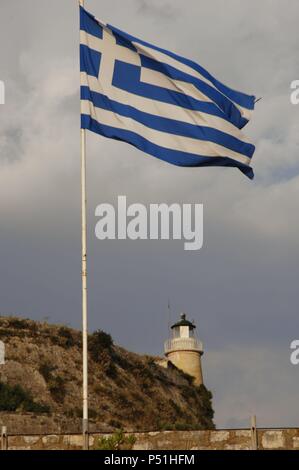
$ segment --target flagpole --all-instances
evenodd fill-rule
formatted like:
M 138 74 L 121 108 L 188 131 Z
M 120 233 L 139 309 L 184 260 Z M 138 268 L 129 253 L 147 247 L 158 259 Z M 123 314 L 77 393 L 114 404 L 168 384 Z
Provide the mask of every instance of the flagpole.
M 86 180 L 86 133 L 85 129 L 81 129 L 81 188 L 82 234 L 82 336 L 83 358 L 83 420 L 82 424 L 83 440 L 83 449 L 88 451 L 89 443 L 89 437 L 88 433 L 89 429 L 88 422 L 88 325 L 87 302 L 87 203 Z M 80 5 L 84 8 L 84 0 L 79 0 Z

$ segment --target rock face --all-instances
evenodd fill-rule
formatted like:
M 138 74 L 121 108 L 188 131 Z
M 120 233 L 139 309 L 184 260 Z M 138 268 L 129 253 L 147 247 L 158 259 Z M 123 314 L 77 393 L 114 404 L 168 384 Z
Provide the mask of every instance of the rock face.
M 81 333 L 69 328 L 10 317 L 0 317 L 0 339 L 5 343 L 6 353 L 6 364 L 0 366 L 0 423 L 9 427 L 10 434 L 25 433 L 34 433 L 81 432 L 81 393 L 82 374 Z M 102 332 L 98 332 L 90 336 L 89 378 L 91 431 L 112 431 L 118 427 L 129 431 L 175 429 L 214 429 L 211 395 L 204 386 L 197 387 L 193 385 L 191 377 L 174 368 L 166 369 L 157 365 L 157 358 L 137 355 L 114 345 L 110 336 Z

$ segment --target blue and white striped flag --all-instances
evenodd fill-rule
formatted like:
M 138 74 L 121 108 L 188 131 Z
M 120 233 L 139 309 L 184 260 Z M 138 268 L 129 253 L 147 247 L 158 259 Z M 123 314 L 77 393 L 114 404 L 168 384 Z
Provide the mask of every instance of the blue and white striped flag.
M 199 65 L 187 59 L 138 39 L 98 20 L 80 6 L 80 59 L 81 81 L 81 127 L 110 138 L 127 142 L 147 153 L 170 163 L 184 167 L 217 166 L 237 167 L 250 178 L 254 176 L 250 164 L 255 148 L 246 138 L 241 130 L 249 121 L 256 97 L 232 90 L 221 83 Z

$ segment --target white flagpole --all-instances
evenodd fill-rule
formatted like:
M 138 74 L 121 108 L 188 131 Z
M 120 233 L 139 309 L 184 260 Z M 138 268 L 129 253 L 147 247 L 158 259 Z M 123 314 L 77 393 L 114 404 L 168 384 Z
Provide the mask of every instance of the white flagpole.
M 88 326 L 87 303 L 87 204 L 86 181 L 86 133 L 85 129 L 81 129 L 81 193 L 82 215 L 82 333 L 83 355 L 83 424 L 82 428 L 83 434 L 83 449 L 87 451 L 89 446 L 88 423 Z M 84 0 L 79 0 L 80 5 L 84 7 Z

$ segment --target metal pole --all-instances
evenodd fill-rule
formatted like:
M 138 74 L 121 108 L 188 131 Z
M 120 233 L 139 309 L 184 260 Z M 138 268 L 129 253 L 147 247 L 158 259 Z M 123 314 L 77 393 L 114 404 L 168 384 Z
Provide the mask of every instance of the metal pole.
M 170 299 L 168 299 L 168 334 L 170 334 L 171 330 L 171 312 Z
M 83 437 L 83 449 L 87 451 L 89 446 L 88 421 L 88 326 L 87 303 L 87 204 L 86 181 L 86 131 L 81 128 L 81 196 L 82 218 L 82 334 L 83 356 L 83 421 L 82 425 Z M 84 0 L 79 0 L 80 5 L 84 7 Z
M 256 416 L 252 416 L 251 419 L 251 434 L 252 446 L 252 450 L 258 450 L 258 440 L 256 424 Z
M 7 432 L 7 428 L 6 426 L 2 426 L 1 431 L 1 450 L 8 450 L 8 443 Z

